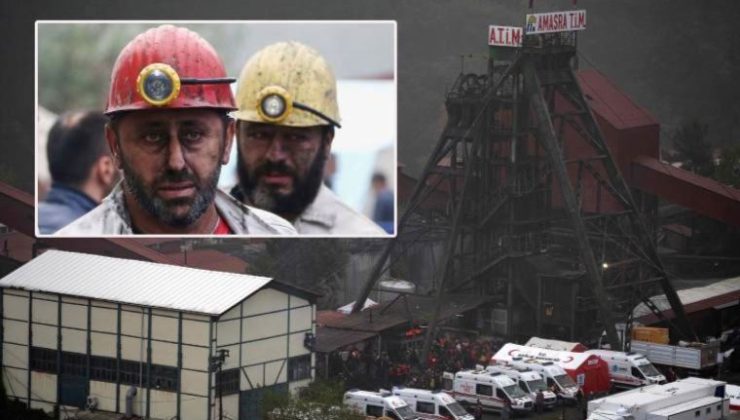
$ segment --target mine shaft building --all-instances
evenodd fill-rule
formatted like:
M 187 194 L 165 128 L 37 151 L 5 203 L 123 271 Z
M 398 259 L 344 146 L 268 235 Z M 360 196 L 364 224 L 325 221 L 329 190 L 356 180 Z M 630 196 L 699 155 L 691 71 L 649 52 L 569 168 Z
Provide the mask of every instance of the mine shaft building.
M 288 392 L 307 385 L 314 375 L 314 356 L 306 344 L 315 332 L 315 295 L 269 278 L 54 250 L 48 250 L 0 280 L 0 312 L 2 316 L 2 375 L 8 396 L 50 412 L 56 407 L 83 407 L 93 403 L 99 410 L 124 413 L 128 405 L 135 414 L 148 418 L 214 419 L 219 417 L 219 404 L 229 419 L 259 419 L 259 402 L 266 391 Z M 218 354 L 224 355 L 219 367 Z

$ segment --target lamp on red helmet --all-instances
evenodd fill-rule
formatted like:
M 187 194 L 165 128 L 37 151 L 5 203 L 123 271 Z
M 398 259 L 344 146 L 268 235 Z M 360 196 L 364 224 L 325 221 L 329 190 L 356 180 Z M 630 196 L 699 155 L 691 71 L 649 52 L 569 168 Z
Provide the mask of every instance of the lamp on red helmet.
M 213 47 L 196 33 L 187 29 L 170 25 L 163 25 L 140 34 L 124 47 L 114 64 L 105 113 L 109 115 L 117 112 L 161 108 L 214 108 L 229 111 L 236 109 L 232 92 L 229 85 L 236 80 L 227 77 L 224 65 Z

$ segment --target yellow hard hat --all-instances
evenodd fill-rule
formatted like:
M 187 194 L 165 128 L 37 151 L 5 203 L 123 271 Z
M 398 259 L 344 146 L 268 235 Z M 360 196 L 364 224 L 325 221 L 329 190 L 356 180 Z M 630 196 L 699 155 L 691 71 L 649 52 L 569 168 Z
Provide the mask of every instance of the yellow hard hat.
M 328 63 L 316 50 L 298 42 L 291 41 L 272 44 L 259 51 L 248 60 L 241 72 L 237 87 L 236 98 L 238 110 L 230 114 L 234 119 L 296 127 L 327 125 L 341 127 L 337 101 L 336 79 Z

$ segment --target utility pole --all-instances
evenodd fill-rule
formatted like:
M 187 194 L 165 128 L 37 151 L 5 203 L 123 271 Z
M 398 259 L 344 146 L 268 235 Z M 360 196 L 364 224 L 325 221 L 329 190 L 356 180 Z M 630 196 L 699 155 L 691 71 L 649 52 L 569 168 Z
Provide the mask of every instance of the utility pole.
M 217 355 L 211 356 L 210 363 L 211 371 L 217 372 L 216 379 L 217 390 L 219 402 L 219 420 L 223 420 L 223 416 L 222 393 L 223 386 L 222 367 L 224 363 L 226 358 L 229 357 L 229 349 L 217 349 Z

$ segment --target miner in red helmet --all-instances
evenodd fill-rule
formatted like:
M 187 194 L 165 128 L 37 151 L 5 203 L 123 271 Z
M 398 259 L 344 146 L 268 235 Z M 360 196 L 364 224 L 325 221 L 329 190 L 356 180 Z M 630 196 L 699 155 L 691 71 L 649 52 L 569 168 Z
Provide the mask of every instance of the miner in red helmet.
M 228 163 L 235 124 L 227 114 L 236 109 L 230 85 L 234 80 L 227 77 L 221 60 L 211 45 L 197 34 L 185 28 L 163 25 L 140 34 L 124 47 L 114 64 L 106 109 L 110 121 L 105 130 L 105 136 L 116 164 L 123 173 L 123 180 L 98 207 L 60 231 L 59 235 L 82 236 L 141 233 L 152 234 L 226 234 L 285 235 L 296 234 L 291 224 L 272 213 L 246 206 L 217 189 L 221 165 Z

